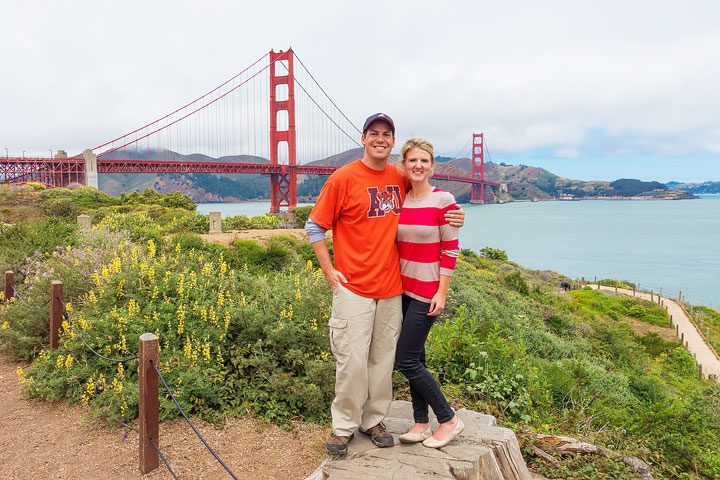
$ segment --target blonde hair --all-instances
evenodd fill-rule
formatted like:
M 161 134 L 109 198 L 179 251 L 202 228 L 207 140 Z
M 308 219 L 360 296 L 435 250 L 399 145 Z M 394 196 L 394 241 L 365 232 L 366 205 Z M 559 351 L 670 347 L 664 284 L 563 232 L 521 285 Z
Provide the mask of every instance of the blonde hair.
M 434 148 L 432 143 L 428 140 L 424 138 L 420 137 L 411 137 L 404 143 L 401 150 L 402 156 L 402 162 L 404 162 L 406 158 L 407 153 L 414 148 L 418 148 L 430 154 L 431 160 L 431 164 L 434 165 L 435 164 L 434 155 Z

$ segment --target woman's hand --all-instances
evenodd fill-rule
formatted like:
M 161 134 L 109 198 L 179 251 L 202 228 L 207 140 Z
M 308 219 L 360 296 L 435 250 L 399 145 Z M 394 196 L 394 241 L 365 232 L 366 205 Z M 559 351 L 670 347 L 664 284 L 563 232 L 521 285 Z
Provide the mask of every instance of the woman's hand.
M 429 309 L 428 316 L 436 316 L 443 312 L 445 308 L 446 298 L 446 294 L 441 292 L 437 292 L 433 297 L 431 301 Z

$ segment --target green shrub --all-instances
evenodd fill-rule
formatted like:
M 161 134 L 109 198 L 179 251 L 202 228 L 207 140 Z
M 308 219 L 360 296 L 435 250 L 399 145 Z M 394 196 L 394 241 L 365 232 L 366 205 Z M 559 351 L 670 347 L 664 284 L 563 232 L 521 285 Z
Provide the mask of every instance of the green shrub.
M 236 215 L 221 219 L 223 231 L 234 230 L 243 230 L 250 229 L 252 224 L 250 216 L 244 215 Z
M 89 209 L 118 205 L 120 200 L 105 193 L 98 189 L 91 187 L 79 186 L 77 187 L 56 188 L 45 190 L 42 194 L 42 198 L 46 204 L 56 202 L 68 202 L 74 204 L 78 210 L 83 211 Z
M 480 250 L 481 255 L 492 260 L 507 261 L 508 259 L 507 253 L 501 249 L 497 249 L 489 247 L 485 247 Z
M 75 203 L 69 198 L 56 198 L 45 202 L 43 206 L 46 215 L 53 217 L 60 217 L 68 219 L 76 217 L 79 213 L 79 209 Z
M 519 293 L 523 295 L 528 295 L 530 290 L 526 281 L 518 271 L 514 271 L 504 276 L 503 280 L 506 285 Z
M 20 223 L 3 228 L 0 232 L 0 271 L 12 270 L 17 273 L 23 268 L 27 258 L 37 253 L 41 254 L 54 251 L 57 246 L 78 246 L 78 239 L 75 221 L 69 223 L 60 218 L 53 218 L 42 221 Z M 24 276 L 20 276 L 17 280 L 22 281 Z
M 294 212 L 295 220 L 295 224 L 296 228 L 304 228 L 305 224 L 306 223 L 313 208 L 313 206 L 303 206 L 301 207 L 297 207 Z
M 39 350 L 28 343 L 21 348 L 26 358 L 35 357 L 33 364 L 20 378 L 28 395 L 54 400 L 62 398 L 87 404 L 96 414 L 108 418 L 134 418 L 137 405 L 137 360 L 126 361 L 122 368 L 93 356 L 82 344 L 80 334 L 104 356 L 123 357 L 136 353 L 139 334 L 153 331 L 160 339 L 160 365 L 177 398 L 189 413 L 214 421 L 226 414 L 239 415 L 250 411 L 266 419 L 281 422 L 300 416 L 318 421 L 327 420 L 329 403 L 333 398 L 334 367 L 328 351 L 326 322 L 329 316 L 330 299 L 322 274 L 309 265 L 292 265 L 282 271 L 256 275 L 245 269 L 233 270 L 212 245 L 187 234 L 177 235 L 161 257 L 153 241 L 143 248 L 131 243 L 106 244 L 103 251 L 108 253 L 103 264 L 93 263 L 93 272 L 72 270 L 79 255 L 93 253 L 98 261 L 97 249 L 77 249 L 46 259 L 43 268 L 51 266 L 74 286 L 69 292 L 71 323 L 64 324 L 60 347 L 57 351 Z M 1 338 L 26 332 L 28 326 L 12 320 Z M 178 414 L 165 396 L 161 396 L 161 416 L 168 419 Z M 20 304 L 2 306 L 15 318 Z
M 179 208 L 191 211 L 195 211 L 197 206 L 193 200 L 187 195 L 177 192 L 172 192 L 165 194 L 161 194 L 151 189 L 148 189 L 142 192 L 121 193 L 120 200 L 122 204 L 131 205 L 143 204 L 146 205 L 158 205 L 170 208 Z

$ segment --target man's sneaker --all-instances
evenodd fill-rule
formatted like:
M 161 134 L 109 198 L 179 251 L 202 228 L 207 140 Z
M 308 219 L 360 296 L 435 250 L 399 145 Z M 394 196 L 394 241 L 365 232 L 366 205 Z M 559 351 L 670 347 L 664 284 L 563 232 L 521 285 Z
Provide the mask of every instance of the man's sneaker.
M 394 440 L 392 435 L 386 431 L 386 428 L 383 423 L 380 423 L 366 431 L 359 429 L 362 434 L 369 436 L 372 443 L 378 447 L 382 448 L 394 446 Z
M 342 456 L 346 455 L 347 451 L 347 445 L 354 437 L 354 433 L 349 436 L 342 436 L 333 434 L 330 438 L 326 443 L 325 448 L 326 453 L 330 455 L 337 456 Z

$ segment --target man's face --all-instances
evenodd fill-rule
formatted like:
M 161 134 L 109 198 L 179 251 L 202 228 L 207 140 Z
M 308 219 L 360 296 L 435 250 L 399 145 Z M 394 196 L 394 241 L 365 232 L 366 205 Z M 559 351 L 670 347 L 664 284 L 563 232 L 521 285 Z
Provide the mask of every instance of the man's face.
M 395 139 L 391 129 L 385 122 L 377 121 L 372 123 L 362 137 L 362 143 L 368 156 L 376 160 L 387 160 L 395 143 Z

